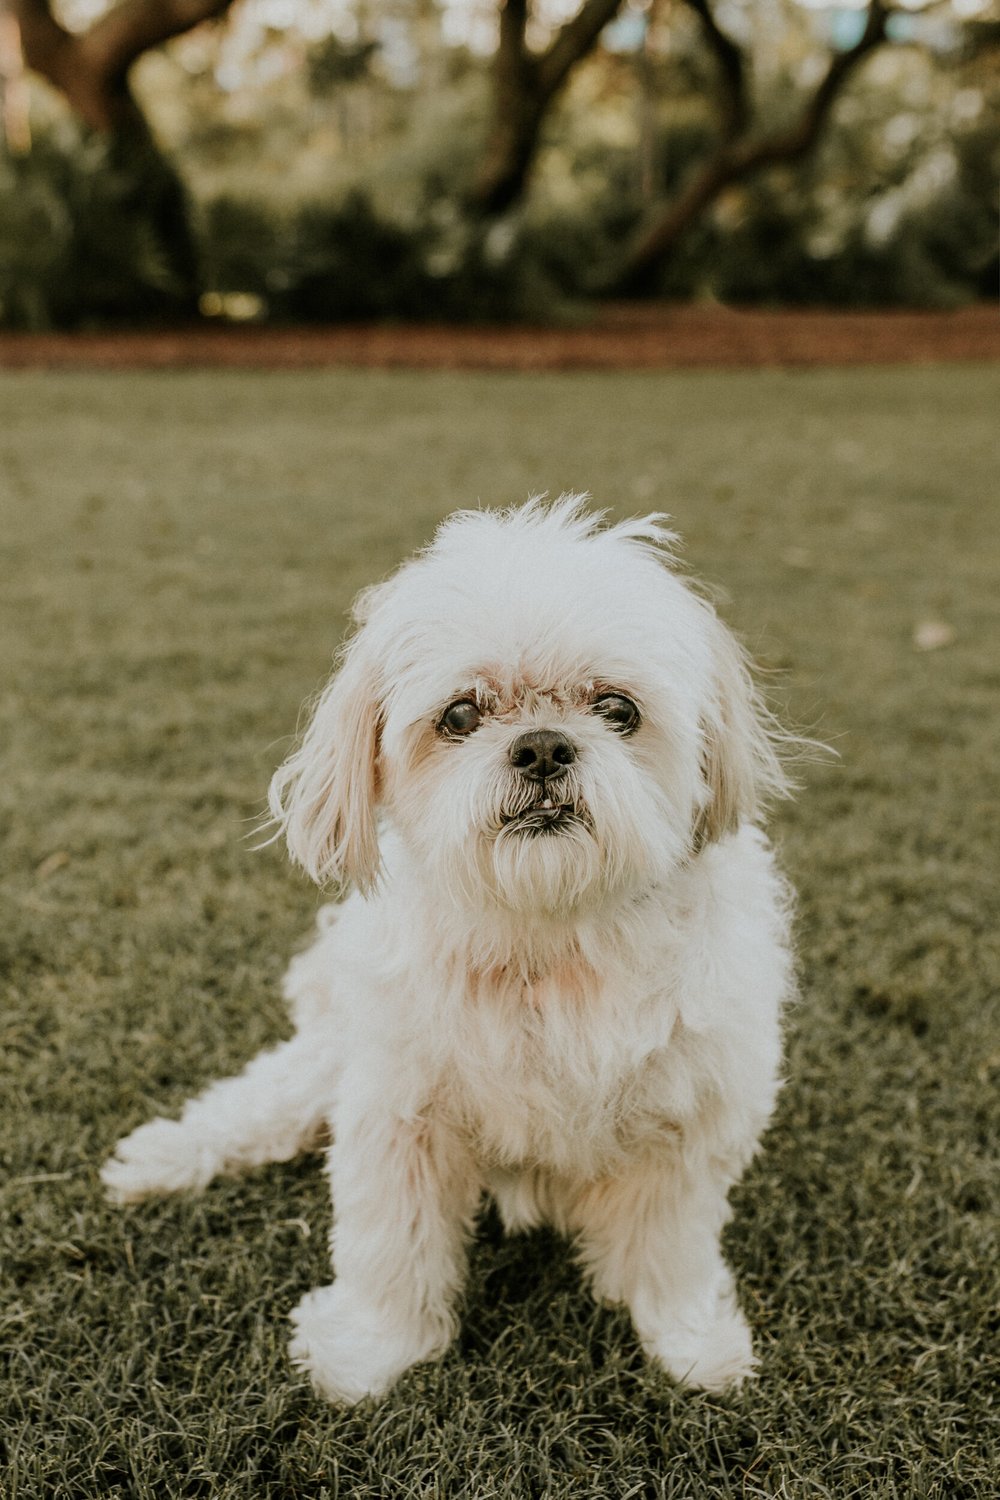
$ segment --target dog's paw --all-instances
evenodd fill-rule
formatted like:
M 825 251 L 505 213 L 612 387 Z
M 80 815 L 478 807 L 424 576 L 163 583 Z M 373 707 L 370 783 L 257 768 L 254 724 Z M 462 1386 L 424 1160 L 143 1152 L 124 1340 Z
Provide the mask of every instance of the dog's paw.
M 114 1156 L 107 1161 L 99 1173 L 110 1198 L 117 1203 L 135 1202 L 149 1196 L 202 1188 L 214 1177 L 219 1169 L 218 1153 L 181 1122 L 159 1118 L 141 1126 L 117 1143 Z
M 678 1321 L 665 1326 L 646 1342 L 647 1353 L 681 1384 L 713 1392 L 731 1389 L 754 1377 L 757 1364 L 748 1327 L 731 1291 L 727 1290 L 718 1300 L 714 1316 L 699 1327 Z
M 385 1393 L 411 1365 L 441 1356 L 450 1336 L 440 1330 L 410 1329 L 393 1324 L 385 1314 L 373 1307 L 340 1281 L 308 1293 L 290 1315 L 296 1330 L 289 1347 L 293 1364 L 309 1374 L 318 1392 L 330 1402 L 347 1405 Z

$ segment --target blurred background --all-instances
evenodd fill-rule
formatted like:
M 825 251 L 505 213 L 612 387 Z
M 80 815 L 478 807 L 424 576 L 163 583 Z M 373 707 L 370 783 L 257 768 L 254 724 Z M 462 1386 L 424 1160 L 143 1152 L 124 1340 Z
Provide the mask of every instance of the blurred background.
M 274 1500 L 278 1496 L 602 1500 L 611 1494 L 703 1500 L 982 1500 L 996 1488 L 998 1120 L 996 856 L 1000 606 L 996 473 L 1000 0 L 648 0 L 0 0 L 0 903 L 0 1349 L 0 1493 L 4 1500 Z M 418 1369 L 380 1408 L 344 1413 L 315 1402 L 286 1362 L 286 1311 L 328 1276 L 329 1191 L 313 1157 L 123 1213 L 103 1201 L 95 1171 L 123 1132 L 184 1100 L 287 1032 L 279 978 L 323 898 L 253 835 L 303 701 L 325 679 L 354 594 L 395 567 L 455 505 L 511 505 L 536 492 L 586 491 L 615 516 L 665 509 L 685 540 L 684 559 L 750 647 L 780 720 L 835 747 L 839 756 L 800 767 L 801 796 L 777 809 L 771 828 L 796 894 L 802 999 L 789 1017 L 787 1083 L 764 1151 L 739 1189 L 727 1244 L 762 1356 L 761 1383 L 731 1403 L 683 1392 L 646 1365 L 620 1311 L 594 1308 L 555 1238 L 477 1232 L 462 1339 L 441 1364 Z
M 770 305 L 951 307 L 996 295 L 1000 96 L 1000 9 L 995 0 L 843 0 L 205 0 L 0 0 L 0 327 L 35 329 L 188 321 L 479 320 L 577 318 L 595 298 L 653 297 Z

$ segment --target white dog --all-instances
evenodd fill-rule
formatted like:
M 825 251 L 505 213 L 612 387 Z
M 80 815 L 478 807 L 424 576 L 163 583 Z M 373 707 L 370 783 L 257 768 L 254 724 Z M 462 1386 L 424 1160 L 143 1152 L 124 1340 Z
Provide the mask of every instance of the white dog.
M 447 520 L 428 549 L 358 599 L 355 631 L 297 749 L 274 776 L 270 808 L 295 860 L 315 878 L 354 887 L 342 904 L 322 909 L 315 944 L 292 963 L 286 983 L 296 1034 L 188 1104 L 179 1122 L 157 1119 L 124 1138 L 102 1176 L 116 1200 L 203 1186 L 217 1173 L 290 1158 L 329 1129 L 334 1283 L 308 1294 L 295 1312 L 292 1356 L 330 1400 L 350 1402 L 385 1391 L 411 1364 L 441 1356 L 454 1334 L 467 1244 L 484 1192 L 513 1231 L 546 1222 L 572 1237 L 597 1297 L 627 1306 L 646 1353 L 679 1380 L 718 1390 L 753 1372 L 752 1342 L 718 1245 L 729 1191 L 752 1157 L 775 1100 L 780 1057 L 779 1011 L 791 988 L 787 892 L 757 821 L 766 798 L 785 789 L 772 721 L 758 702 L 743 653 L 711 608 L 671 569 L 671 536 L 657 516 L 606 527 L 573 496 L 503 512 L 462 512 Z

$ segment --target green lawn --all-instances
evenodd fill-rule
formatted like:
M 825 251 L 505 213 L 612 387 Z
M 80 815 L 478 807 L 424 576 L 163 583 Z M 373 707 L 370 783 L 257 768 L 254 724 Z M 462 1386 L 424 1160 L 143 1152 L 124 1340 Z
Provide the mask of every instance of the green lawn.
M 997 1488 L 997 1022 L 1000 951 L 996 907 L 1000 653 L 1000 533 L 992 445 L 1000 384 L 995 368 L 523 376 L 337 372 L 0 375 L 2 1009 L 0 1299 L 0 1497 L 203 1496 L 215 1500 L 333 1497 L 595 1497 L 986 1497 Z M 443 1363 L 413 1371 L 387 1400 L 344 1415 L 321 1404 L 285 1361 L 286 1313 L 326 1272 L 327 1201 L 316 1157 L 212 1186 L 204 1195 L 120 1210 L 105 1205 L 95 1173 L 118 1136 L 284 1033 L 276 983 L 318 900 L 274 848 L 254 853 L 245 837 L 304 698 L 324 676 L 353 592 L 394 565 L 455 504 L 496 503 L 584 488 L 618 513 L 660 508 L 674 515 L 692 568 L 719 588 L 723 609 L 773 675 L 774 698 L 796 725 L 836 745 L 841 761 L 806 767 L 801 797 L 774 820 L 783 860 L 799 891 L 802 1001 L 789 1022 L 788 1084 L 765 1149 L 738 1192 L 728 1245 L 763 1360 L 760 1383 L 730 1399 L 681 1392 L 643 1363 L 624 1316 L 591 1306 L 562 1244 L 542 1234 L 503 1242 L 487 1217 L 475 1246 L 463 1337 Z M 927 620 L 952 627 L 951 644 L 921 652 L 912 635 Z

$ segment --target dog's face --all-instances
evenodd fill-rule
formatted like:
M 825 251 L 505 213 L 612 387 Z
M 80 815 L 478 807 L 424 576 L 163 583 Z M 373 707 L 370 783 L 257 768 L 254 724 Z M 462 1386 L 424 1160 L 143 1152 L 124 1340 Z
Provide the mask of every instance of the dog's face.
M 463 909 L 495 905 L 524 914 L 570 914 L 654 884 L 704 843 L 754 813 L 760 791 L 778 786 L 780 775 L 739 649 L 711 610 L 668 568 L 669 538 L 656 517 L 603 530 L 572 496 L 548 508 L 535 502 L 515 512 L 461 513 L 443 526 L 431 547 L 357 602 L 358 628 L 339 671 L 320 700 L 301 747 L 275 776 L 271 809 L 285 827 L 291 853 L 314 877 L 373 882 L 378 867 L 378 815 L 392 822 L 436 892 Z

